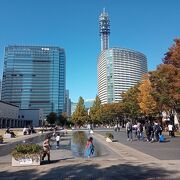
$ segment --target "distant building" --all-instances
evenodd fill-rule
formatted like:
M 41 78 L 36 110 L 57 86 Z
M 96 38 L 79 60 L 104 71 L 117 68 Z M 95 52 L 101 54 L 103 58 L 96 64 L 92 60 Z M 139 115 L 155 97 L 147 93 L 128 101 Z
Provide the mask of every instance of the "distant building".
M 84 100 L 84 105 L 86 110 L 88 111 L 90 108 L 90 106 L 91 108 L 94 102 L 94 99 L 86 99 L 88 100 Z M 78 103 L 71 102 L 71 116 L 76 109 Z
M 98 94 L 102 104 L 117 102 L 121 101 L 121 96 L 122 92 L 126 92 L 128 89 L 136 84 L 140 81 L 143 74 L 147 73 L 147 60 L 145 55 L 139 52 L 133 50 L 120 48 L 111 48 L 109 49 L 101 52 L 98 62 Z
M 64 49 L 58 47 L 44 46 L 9 46 L 5 48 L 4 67 L 2 85 L 2 100 L 18 106 L 21 109 L 43 109 L 46 116 L 51 112 L 56 112 L 58 115 L 64 111 L 65 97 L 65 93 L 66 65 L 65 67 L 66 61 L 65 53 Z
M 0 101 L 0 128 L 14 127 L 18 127 L 22 125 L 21 124 L 22 122 L 18 120 L 19 107 L 9 103 L 2 101 Z
M 24 120 L 29 123 L 27 123 L 23 125 L 27 127 L 29 125 L 35 127 L 39 127 L 43 125 L 44 118 L 44 114 L 42 109 L 21 109 L 19 110 L 18 119 L 22 121 Z
M 44 119 L 44 115 L 42 109 L 19 109 L 19 107 L 15 105 L 2 101 L 0 101 L 0 128 L 8 128 L 6 127 L 13 128 L 19 128 L 31 126 L 38 127 L 36 126 L 41 126 Z
M 71 99 L 69 97 L 69 90 L 66 90 L 65 99 L 65 112 L 66 112 L 68 117 L 72 116 L 71 115 Z
M 84 102 L 85 107 L 88 109 L 93 106 L 94 100 L 95 99 L 86 99 Z
M 104 10 L 101 14 L 99 18 L 99 26 L 100 30 L 99 31 L 101 39 L 101 52 L 98 59 L 98 95 L 100 99 L 102 104 L 118 102 L 121 100 L 121 94 L 126 91 L 131 87 L 135 85 L 139 81 L 140 81 L 142 75 L 146 73 L 147 73 L 147 60 L 145 55 L 137 51 L 131 50 L 132 49 L 118 48 L 109 48 L 110 21 L 107 12 Z
M 101 39 L 101 51 L 108 49 L 109 49 L 109 43 L 110 27 L 110 20 L 108 14 L 105 10 L 104 8 L 103 11 L 99 17 L 99 31 Z
M 78 103 L 71 102 L 71 116 L 73 114 L 76 109 L 76 107 Z

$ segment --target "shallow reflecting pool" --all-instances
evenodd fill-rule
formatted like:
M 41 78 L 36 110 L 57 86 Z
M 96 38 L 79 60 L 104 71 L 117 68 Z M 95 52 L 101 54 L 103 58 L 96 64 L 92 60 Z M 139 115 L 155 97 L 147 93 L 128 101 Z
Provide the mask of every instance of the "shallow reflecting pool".
M 85 157 L 85 149 L 87 141 L 90 136 L 89 131 L 73 131 L 71 137 L 71 133 L 68 139 L 70 143 L 69 144 L 71 150 L 74 157 Z M 47 135 L 52 137 L 52 132 L 48 133 L 46 133 L 33 137 L 31 137 L 27 139 L 18 141 L 11 143 L 10 143 L 6 146 L 0 146 L 0 157 L 11 153 L 14 148 L 15 148 L 16 144 L 27 143 L 34 143 L 38 144 L 42 146 L 44 140 Z M 97 157 L 106 155 L 108 152 L 105 146 L 103 145 L 92 136 L 93 138 L 93 143 L 95 147 L 94 150 L 93 157 Z M 51 146 L 51 150 L 56 150 L 56 143 L 55 139 L 51 138 L 51 143 L 50 141 Z M 62 147 L 63 146 L 60 146 L 60 150 Z
M 71 148 L 72 154 L 76 157 L 85 157 L 86 145 L 87 141 L 90 136 L 88 133 L 88 131 L 74 131 L 72 134 L 71 144 Z M 99 144 L 96 140 L 96 139 L 93 138 L 93 143 L 95 147 L 94 148 L 94 152 L 92 156 L 96 157 L 101 155 L 100 145 Z

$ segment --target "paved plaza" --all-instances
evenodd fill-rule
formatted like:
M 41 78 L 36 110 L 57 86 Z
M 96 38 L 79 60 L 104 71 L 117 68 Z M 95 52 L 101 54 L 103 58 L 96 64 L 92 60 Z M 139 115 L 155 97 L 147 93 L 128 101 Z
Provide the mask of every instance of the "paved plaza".
M 178 154 L 176 151 L 180 148 L 179 143 L 179 137 L 162 144 L 158 143 L 151 143 L 134 141 L 132 142 L 126 142 L 126 135 L 124 131 L 118 132 L 113 132 L 117 142 L 107 143 L 104 136 L 105 131 L 95 130 L 93 135 L 96 144 L 97 144 L 101 147 L 102 151 L 101 155 L 97 157 L 89 158 L 80 158 L 76 157 L 72 154 L 71 147 L 71 131 L 66 136 L 62 138 L 61 145 L 60 149 L 52 148 L 51 153 L 51 162 L 49 165 L 45 160 L 41 166 L 13 167 L 11 165 L 11 155 L 10 155 L 7 147 L 13 147 L 12 142 L 2 146 L 0 146 L 0 179 L 4 180 L 31 179 L 96 179 L 100 180 L 123 179 L 135 179 L 133 178 L 142 179 L 180 179 L 180 162 Z M 174 155 L 163 155 L 172 150 L 174 149 Z M 159 153 L 154 153 L 156 149 Z M 158 154 L 162 155 L 158 157 Z

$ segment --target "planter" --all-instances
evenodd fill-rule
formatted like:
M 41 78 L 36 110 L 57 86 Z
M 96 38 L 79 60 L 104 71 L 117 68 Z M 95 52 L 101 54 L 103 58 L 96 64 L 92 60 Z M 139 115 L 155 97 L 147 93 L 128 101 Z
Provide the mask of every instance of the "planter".
M 33 165 L 37 166 L 41 164 L 41 157 L 42 156 L 38 155 L 39 156 L 35 155 L 35 158 L 23 158 L 15 159 L 12 155 L 12 166 L 35 166 Z
M 113 142 L 112 139 L 111 139 L 107 137 L 106 138 L 106 142 Z
M 36 165 L 36 166 L 41 164 L 41 157 L 42 151 L 42 147 L 36 144 L 18 144 L 12 152 L 12 166 L 31 166 Z
M 106 142 L 113 142 L 114 137 L 112 133 L 108 132 L 106 134 Z

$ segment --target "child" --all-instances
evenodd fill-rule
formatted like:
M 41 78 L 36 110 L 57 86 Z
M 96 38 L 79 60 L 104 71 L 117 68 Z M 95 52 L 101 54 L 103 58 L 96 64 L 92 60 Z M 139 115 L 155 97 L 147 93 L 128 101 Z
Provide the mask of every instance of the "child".
M 56 149 L 60 148 L 59 147 L 60 136 L 59 132 L 56 137 Z
M 88 157 L 91 157 L 89 156 L 93 155 L 94 151 L 93 139 L 91 136 L 87 141 L 86 147 L 86 151 L 85 155 Z

